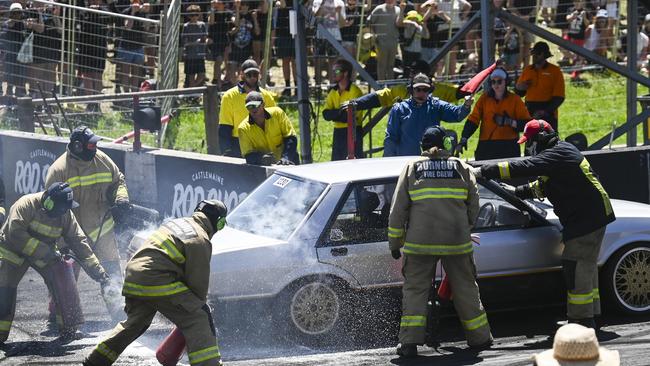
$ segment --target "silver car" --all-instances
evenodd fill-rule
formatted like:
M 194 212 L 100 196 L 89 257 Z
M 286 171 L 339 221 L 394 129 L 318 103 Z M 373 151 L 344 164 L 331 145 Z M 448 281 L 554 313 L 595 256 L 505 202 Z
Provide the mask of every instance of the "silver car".
M 412 156 L 332 162 L 285 168 L 275 172 L 228 215 L 226 228 L 214 235 L 210 295 L 219 302 L 272 301 L 271 316 L 304 338 L 322 338 L 341 326 L 352 309 L 349 299 L 369 296 L 377 291 L 398 290 L 402 286 L 401 261 L 392 260 L 387 243 L 387 223 L 391 200 L 399 174 Z M 566 298 L 560 265 L 561 241 L 560 224 L 548 201 L 529 200 L 523 201 L 510 195 L 493 181 L 480 181 L 480 208 L 478 222 L 473 232 L 480 236 L 480 245 L 476 245 L 474 254 L 483 301 L 488 309 L 564 303 Z M 619 310 L 639 314 L 650 314 L 650 205 L 612 199 L 617 220 L 608 226 L 599 258 L 601 298 Z

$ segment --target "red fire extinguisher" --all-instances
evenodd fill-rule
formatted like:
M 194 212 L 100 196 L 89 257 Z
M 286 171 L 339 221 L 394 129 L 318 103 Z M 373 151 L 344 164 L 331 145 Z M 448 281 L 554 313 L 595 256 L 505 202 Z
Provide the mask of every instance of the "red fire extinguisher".
M 61 317 L 64 327 L 74 329 L 79 325 L 84 323 L 83 313 L 81 308 L 79 295 L 77 287 L 77 283 L 74 274 L 73 265 L 74 261 L 70 259 L 59 261 L 52 265 L 52 293 L 54 301 L 58 308 L 57 311 Z
M 159 363 L 164 366 L 175 366 L 183 355 L 186 345 L 186 341 L 183 334 L 178 327 L 175 327 L 165 339 L 160 344 L 156 351 L 156 357 Z
M 451 287 L 449 284 L 448 278 L 446 274 L 445 274 L 438 289 L 438 294 L 439 298 L 443 300 L 450 301 L 452 297 L 452 294 Z

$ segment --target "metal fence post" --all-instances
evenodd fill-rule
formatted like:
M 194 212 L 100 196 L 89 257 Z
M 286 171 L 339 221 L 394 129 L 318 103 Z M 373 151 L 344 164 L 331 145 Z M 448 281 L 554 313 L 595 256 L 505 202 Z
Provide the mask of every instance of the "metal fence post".
M 35 133 L 34 122 L 34 106 L 31 97 L 21 97 L 17 99 L 18 118 L 19 120 L 19 127 L 21 131 Z
M 220 98 L 218 88 L 216 85 L 208 85 L 206 90 L 203 95 L 204 115 L 205 130 L 207 149 L 207 154 L 218 155 L 219 153 L 218 128 L 218 119 L 220 102 Z

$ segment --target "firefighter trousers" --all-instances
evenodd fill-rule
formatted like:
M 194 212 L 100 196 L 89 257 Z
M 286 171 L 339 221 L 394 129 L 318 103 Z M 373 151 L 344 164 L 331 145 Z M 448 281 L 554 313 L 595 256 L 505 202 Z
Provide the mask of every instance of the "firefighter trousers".
M 597 261 L 606 227 L 602 228 L 582 236 L 575 238 L 566 241 L 562 257 L 563 271 L 567 292 L 567 317 L 574 320 L 591 318 L 601 314 L 600 303 L 600 299 L 598 283 L 598 270 Z
M 447 275 L 453 295 L 453 303 L 464 330 L 467 342 L 471 346 L 482 345 L 492 340 L 489 323 L 480 299 L 479 289 L 475 279 L 476 273 L 472 253 L 459 255 L 445 256 L 413 255 L 405 254 L 403 262 L 403 271 L 404 279 L 403 292 L 402 315 L 400 323 L 399 342 L 403 344 L 424 344 L 426 335 L 427 304 L 438 261 L 440 260 Z
M 6 261 L 0 261 L 0 344 L 8 339 L 9 334 L 15 313 L 17 294 L 17 288 L 19 283 L 30 266 L 30 262 L 26 261 L 19 265 L 10 263 Z M 56 318 L 57 324 L 61 333 L 66 333 L 75 332 L 77 328 L 83 321 L 83 317 L 81 313 L 74 314 L 69 311 L 62 311 L 62 307 L 68 307 L 67 301 L 60 292 L 55 290 L 56 275 L 52 266 L 47 266 L 40 268 L 35 265 L 33 267 L 43 278 L 48 288 L 49 292 L 53 295 L 56 305 Z M 80 312 L 81 308 L 74 310 Z
M 117 325 L 106 339 L 99 343 L 86 360 L 88 364 L 96 366 L 105 366 L 112 365 L 129 344 L 133 342 L 147 330 L 157 312 L 159 312 L 176 325 L 182 332 L 186 341 L 190 365 L 211 366 L 220 365 L 220 355 L 214 327 L 210 315 L 204 302 L 188 291 L 174 296 L 151 299 L 143 299 L 127 297 L 125 309 L 128 318 Z

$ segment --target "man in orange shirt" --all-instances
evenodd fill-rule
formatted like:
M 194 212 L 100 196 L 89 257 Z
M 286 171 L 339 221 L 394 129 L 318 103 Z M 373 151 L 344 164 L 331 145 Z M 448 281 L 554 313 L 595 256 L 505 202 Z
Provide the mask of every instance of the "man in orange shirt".
M 466 149 L 468 140 L 477 129 L 479 129 L 479 140 L 475 155 L 475 160 L 486 160 L 521 156 L 521 151 L 518 143 L 519 133 L 531 118 L 529 113 L 520 97 L 507 90 L 508 78 L 507 72 L 501 67 L 497 67 L 491 74 L 489 78 L 489 86 L 478 100 L 466 122 L 462 132 L 462 136 L 457 148 Z
M 559 67 L 548 62 L 546 59 L 552 56 L 547 42 L 537 42 L 531 50 L 533 60 L 533 64 L 526 67 L 519 78 L 516 85 L 516 91 L 518 95 L 525 98 L 526 106 L 533 118 L 545 120 L 550 123 L 554 130 L 558 132 L 558 109 L 565 99 L 565 87 L 563 75 Z

